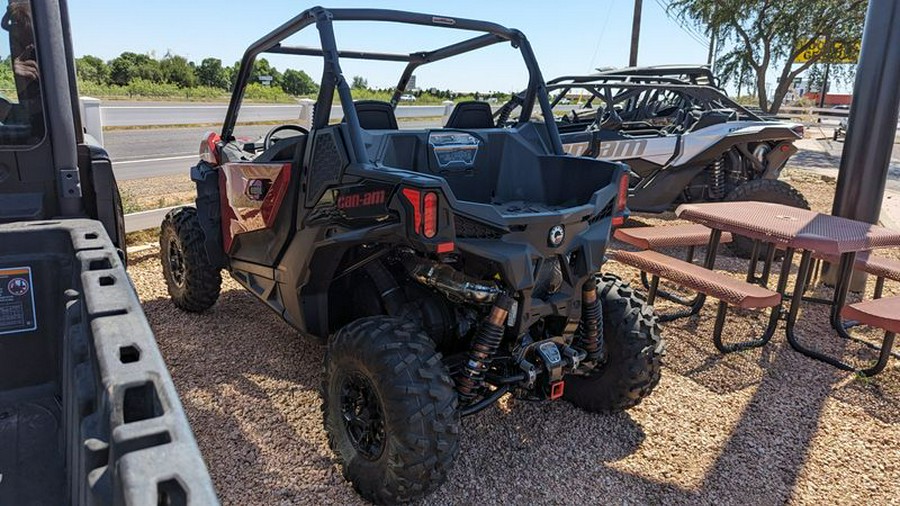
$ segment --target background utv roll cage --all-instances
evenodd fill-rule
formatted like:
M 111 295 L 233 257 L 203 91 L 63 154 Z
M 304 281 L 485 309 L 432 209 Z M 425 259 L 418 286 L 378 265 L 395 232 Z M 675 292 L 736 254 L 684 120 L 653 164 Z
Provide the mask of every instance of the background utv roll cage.
M 233 141 L 233 133 L 245 89 L 248 83 L 255 58 L 262 53 L 313 56 L 324 57 L 324 66 L 318 98 L 312 128 L 327 126 L 336 88 L 351 137 L 352 148 L 357 159 L 364 161 L 367 157 L 359 120 L 353 104 L 350 88 L 343 75 L 339 62 L 340 58 L 401 62 L 408 62 L 390 102 L 396 105 L 416 68 L 424 64 L 438 61 L 505 41 L 521 51 L 529 76 L 528 86 L 521 104 L 523 113 L 519 118 L 530 119 L 536 98 L 543 116 L 551 146 L 555 154 L 564 154 L 544 82 L 530 45 L 520 31 L 489 22 L 435 15 L 380 9 L 326 9 L 322 7 L 314 7 L 304 11 L 250 46 L 244 54 L 221 135 L 224 142 Z M 339 50 L 336 45 L 332 21 L 375 21 L 428 26 L 482 32 L 484 34 L 434 50 L 402 54 Z M 317 26 L 321 48 L 282 45 L 282 41 L 313 24 Z
M 594 99 L 599 99 L 607 103 L 608 107 L 634 97 L 638 97 L 643 93 L 649 91 L 663 92 L 668 91 L 679 93 L 693 105 L 698 105 L 704 108 L 724 108 L 733 109 L 750 120 L 763 121 L 759 116 L 731 99 L 717 88 L 707 85 L 692 84 L 677 78 L 652 76 L 627 76 L 616 73 L 614 74 L 598 74 L 583 76 L 563 76 L 550 80 L 546 86 L 548 92 L 558 92 L 551 102 L 551 107 L 556 107 L 563 98 L 573 89 L 582 89 L 591 94 L 584 106 L 589 107 Z M 651 95 L 645 94 L 643 99 L 648 100 Z

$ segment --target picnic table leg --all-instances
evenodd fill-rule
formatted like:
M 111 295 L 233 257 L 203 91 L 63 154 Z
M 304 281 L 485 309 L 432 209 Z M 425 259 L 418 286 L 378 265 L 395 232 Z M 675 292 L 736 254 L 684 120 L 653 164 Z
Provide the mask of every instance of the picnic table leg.
M 723 343 L 722 338 L 728 305 L 720 300 L 715 322 L 713 338 L 714 344 L 719 351 L 726 353 L 763 346 L 768 343 L 775 332 L 782 315 L 783 301 L 776 306 L 771 308 L 768 323 L 765 331 L 762 336 L 756 339 L 730 344 Z M 792 263 L 794 250 L 790 248 L 786 250 L 777 284 L 777 291 L 781 294 L 785 293 Z
M 841 311 L 846 303 L 847 297 L 851 283 L 851 279 L 853 272 L 853 266 L 855 262 L 856 253 L 845 253 L 841 257 L 838 274 L 838 280 L 834 288 L 834 298 L 831 306 L 830 317 L 831 325 L 840 336 L 846 339 L 853 339 L 847 331 L 847 327 L 841 317 Z
M 889 340 L 887 334 L 881 347 L 870 342 L 855 337 L 847 331 L 852 328 L 860 324 L 854 321 L 844 321 L 840 313 L 846 302 L 847 295 L 850 287 L 853 269 L 848 267 L 855 264 L 855 253 L 849 261 L 845 257 L 850 254 L 846 254 L 841 258 L 839 283 L 835 286 L 835 293 L 832 305 L 830 318 L 832 326 L 840 337 L 850 340 L 872 349 L 879 351 L 879 364 L 883 354 L 885 360 L 891 356 L 900 359 L 900 353 L 891 352 L 891 347 L 884 344 Z M 879 299 L 883 296 L 884 277 L 878 277 L 876 281 L 874 299 Z M 867 376 L 866 371 L 874 370 L 877 366 L 859 372 Z M 877 374 L 885 365 L 881 365 L 881 369 L 874 371 L 872 375 Z M 894 337 L 890 337 L 891 344 Z
M 702 309 L 705 304 L 706 294 L 697 294 L 686 310 L 680 311 L 670 314 L 658 314 L 658 321 L 662 323 L 669 322 L 678 319 L 692 316 L 698 314 Z M 704 266 L 708 269 L 714 269 L 718 248 L 722 234 L 721 230 L 713 229 L 710 235 Z M 659 291 L 659 276 L 652 276 L 648 290 L 648 304 L 653 305 L 657 296 L 667 298 L 662 294 L 667 292 Z
M 874 299 L 878 299 L 882 298 L 885 281 L 885 279 L 883 276 L 879 276 L 876 280 L 874 291 Z
M 804 251 L 802 256 L 796 283 L 787 320 L 787 328 L 786 332 L 788 341 L 795 350 L 807 356 L 824 362 L 846 371 L 854 371 L 865 376 L 872 376 L 882 371 L 891 355 L 891 350 L 895 337 L 894 333 L 886 332 L 877 361 L 871 367 L 860 369 L 829 356 L 808 348 L 799 343 L 794 328 L 803 299 L 803 291 L 810 265 L 811 255 L 810 251 Z M 844 338 L 855 339 L 845 331 L 840 315 L 840 311 L 845 303 L 855 260 L 855 253 L 844 253 L 841 259 L 838 283 L 835 288 L 836 292 L 831 312 L 831 322 L 836 331 Z
M 854 368 L 833 358 L 803 346 L 798 340 L 794 330 L 796 322 L 803 300 L 803 294 L 812 259 L 810 251 L 804 250 L 802 255 L 786 323 L 786 336 L 789 343 L 795 350 L 802 354 L 822 361 L 844 370 L 853 370 Z
M 707 248 L 707 254 L 704 265 L 707 269 L 714 270 L 717 252 L 720 242 L 722 231 L 717 229 L 713 229 L 710 235 L 710 239 Z
M 761 243 L 759 239 L 754 240 L 752 252 L 750 258 L 750 262 L 748 268 L 748 272 L 746 282 L 751 283 L 757 282 L 756 272 L 757 264 L 759 260 L 760 247 Z
M 770 280 L 771 269 L 777 249 L 773 243 L 768 243 L 767 247 L 766 254 L 765 262 L 763 268 L 763 272 L 759 280 L 761 286 L 768 288 L 769 278 Z
M 658 289 L 657 286 L 656 296 L 683 306 L 693 307 L 698 301 L 699 294 L 697 294 L 692 298 L 689 299 L 678 294 Z M 645 290 L 650 290 L 651 282 L 646 272 L 641 271 L 640 276 L 642 284 Z M 689 263 L 693 263 L 695 251 L 695 247 L 692 245 L 688 247 L 686 254 L 686 261 Z

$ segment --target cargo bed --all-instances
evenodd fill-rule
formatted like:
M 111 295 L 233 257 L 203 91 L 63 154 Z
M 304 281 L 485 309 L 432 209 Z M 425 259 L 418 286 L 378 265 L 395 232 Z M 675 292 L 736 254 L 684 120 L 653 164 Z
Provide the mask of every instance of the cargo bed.
M 0 225 L 0 505 L 115 504 L 144 505 L 217 504 L 213 487 L 179 400 L 133 288 L 116 251 L 99 222 L 83 220 Z

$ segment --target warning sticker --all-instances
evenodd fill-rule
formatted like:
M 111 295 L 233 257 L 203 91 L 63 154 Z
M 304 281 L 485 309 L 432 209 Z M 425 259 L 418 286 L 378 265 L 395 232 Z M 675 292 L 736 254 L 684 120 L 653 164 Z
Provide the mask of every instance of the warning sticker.
M 0 334 L 5 334 L 36 330 L 37 324 L 35 310 L 32 272 L 30 267 L 18 267 L 16 268 L 0 268 Z

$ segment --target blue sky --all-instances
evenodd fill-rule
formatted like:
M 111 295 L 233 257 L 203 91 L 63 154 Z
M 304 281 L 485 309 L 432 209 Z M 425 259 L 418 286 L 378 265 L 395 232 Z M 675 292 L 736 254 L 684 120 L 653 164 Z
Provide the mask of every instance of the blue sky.
M 170 51 L 198 62 L 207 55 L 219 58 L 228 65 L 239 59 L 248 44 L 313 4 L 295 0 L 258 0 L 254 2 L 231 0 L 158 0 L 154 1 L 78 0 L 69 2 L 69 7 L 76 55 L 92 54 L 108 60 L 124 51 L 153 52 L 159 57 Z M 402 1 L 369 2 L 333 0 L 323 4 L 329 7 L 382 7 L 488 20 L 522 30 L 531 42 L 546 79 L 565 74 L 586 73 L 599 66 L 625 66 L 628 61 L 633 0 L 551 1 L 512 0 Z M 509 91 L 521 89 L 525 81 L 525 69 L 516 51 L 501 45 L 422 68 L 417 72 L 418 86 L 471 91 Z M 457 30 L 352 22 L 335 25 L 339 48 L 407 52 L 439 47 L 464 38 L 468 33 Z M 662 6 L 666 0 L 646 0 L 644 6 L 639 59 L 641 65 L 684 63 L 705 63 L 708 49 L 667 17 Z M 403 67 L 399 64 L 342 60 L 344 74 L 367 76 L 370 86 L 386 87 L 394 85 Z M 312 58 L 270 56 L 269 60 L 281 70 L 291 67 L 304 70 L 318 80 L 322 63 Z M 293 41 L 304 46 L 314 44 L 314 29 Z

